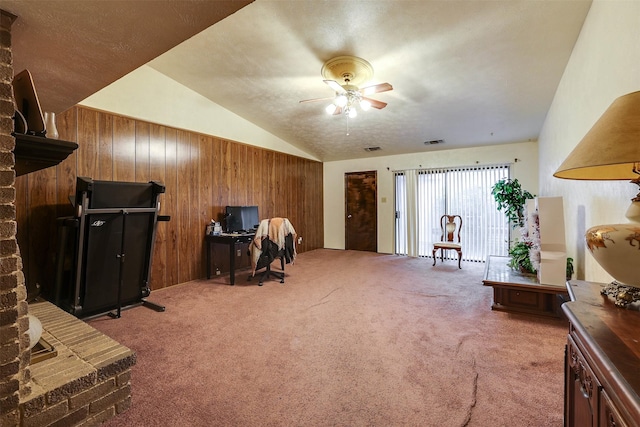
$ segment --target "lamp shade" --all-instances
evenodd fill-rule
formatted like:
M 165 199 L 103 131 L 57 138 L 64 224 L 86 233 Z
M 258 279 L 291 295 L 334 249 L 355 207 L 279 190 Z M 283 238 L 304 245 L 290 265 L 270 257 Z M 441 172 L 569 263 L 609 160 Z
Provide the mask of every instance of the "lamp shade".
M 569 155 L 553 175 L 559 178 L 581 180 L 616 180 L 635 179 L 639 177 L 637 167 L 640 163 L 640 90 L 617 98 L 594 125 Z
M 616 99 L 563 162 L 554 175 L 559 178 L 582 180 L 631 180 L 635 183 L 640 183 L 640 108 L 640 92 L 633 92 Z M 586 242 L 589 250 L 599 265 L 615 279 L 601 290 L 602 294 L 612 296 L 616 305 L 623 307 L 640 300 L 640 269 L 636 267 L 640 261 L 640 226 L 637 222 L 624 224 L 608 224 L 595 226 L 586 231 Z M 631 207 L 627 212 L 627 217 L 633 221 L 640 218 L 640 195 L 633 199 Z

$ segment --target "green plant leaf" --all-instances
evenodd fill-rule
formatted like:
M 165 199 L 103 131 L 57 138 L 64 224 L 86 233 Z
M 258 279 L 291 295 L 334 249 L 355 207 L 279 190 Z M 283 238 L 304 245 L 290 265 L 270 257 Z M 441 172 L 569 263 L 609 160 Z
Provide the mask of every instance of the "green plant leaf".
M 500 211 L 504 210 L 506 216 L 513 228 L 524 226 L 524 207 L 527 199 L 533 199 L 535 196 L 523 189 L 517 179 L 500 179 L 492 188 L 492 193 Z
M 530 251 L 531 247 L 527 243 L 522 241 L 517 241 L 519 242 L 515 242 L 511 249 L 509 250 L 509 254 L 511 258 L 508 264 L 512 269 L 529 273 L 536 273 L 536 270 L 534 269 L 530 259 Z

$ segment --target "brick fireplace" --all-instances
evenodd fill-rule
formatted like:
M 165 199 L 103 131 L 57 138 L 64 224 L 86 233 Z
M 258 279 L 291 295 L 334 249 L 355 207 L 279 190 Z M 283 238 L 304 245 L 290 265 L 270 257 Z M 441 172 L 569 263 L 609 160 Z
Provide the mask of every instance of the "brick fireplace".
M 56 349 L 56 356 L 30 365 L 31 379 L 31 392 L 20 399 L 21 425 L 27 427 L 54 425 L 66 426 L 83 425 L 97 425 L 128 409 L 131 403 L 131 368 L 135 363 L 135 353 L 49 302 L 43 301 L 29 304 L 29 312 L 37 317 L 43 324 L 43 338 Z
M 131 403 L 131 368 L 135 363 L 135 353 L 47 301 L 28 302 L 21 257 L 16 237 L 18 226 L 16 219 L 15 160 L 14 156 L 15 140 L 12 135 L 14 107 L 11 81 L 14 75 L 11 46 L 11 26 L 18 17 L 0 9 L 0 426 L 70 426 L 99 424 L 127 409 Z M 29 348 L 29 314 L 34 315 L 42 322 L 43 330 L 42 338 L 51 349 L 51 357 L 41 360 L 32 357 L 32 352 Z

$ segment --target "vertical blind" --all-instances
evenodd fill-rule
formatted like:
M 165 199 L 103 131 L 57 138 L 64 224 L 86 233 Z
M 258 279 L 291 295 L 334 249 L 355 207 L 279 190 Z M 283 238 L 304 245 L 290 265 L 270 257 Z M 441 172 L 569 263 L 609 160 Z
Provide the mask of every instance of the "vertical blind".
M 491 189 L 498 180 L 509 177 L 509 165 L 489 166 L 467 167 L 402 171 L 395 172 L 395 199 L 396 203 L 395 252 L 403 255 L 432 257 L 433 243 L 441 239 L 440 218 L 444 214 L 461 216 L 463 223 L 461 234 L 463 261 L 485 261 L 488 255 L 508 255 L 509 225 L 503 212 L 497 210 L 497 205 L 491 193 Z M 444 251 L 447 258 L 450 251 Z M 451 256 L 458 256 L 452 252 Z

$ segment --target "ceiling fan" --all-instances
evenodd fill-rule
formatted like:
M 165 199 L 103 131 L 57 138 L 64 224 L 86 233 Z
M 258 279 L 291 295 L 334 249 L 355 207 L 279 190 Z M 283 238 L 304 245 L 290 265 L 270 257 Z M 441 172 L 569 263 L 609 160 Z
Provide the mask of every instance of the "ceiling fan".
M 321 70 L 322 75 L 326 84 L 335 91 L 335 97 L 329 97 L 303 100 L 299 103 L 314 102 L 328 100 L 334 101 L 325 108 L 328 114 L 337 115 L 343 114 L 350 118 L 357 117 L 356 105 L 365 111 L 372 107 L 379 109 L 386 107 L 387 103 L 367 97 L 368 95 L 393 90 L 392 84 L 383 83 L 361 88 L 358 86 L 368 81 L 373 77 L 373 69 L 370 63 L 361 58 L 353 56 L 338 56 L 325 62 Z

